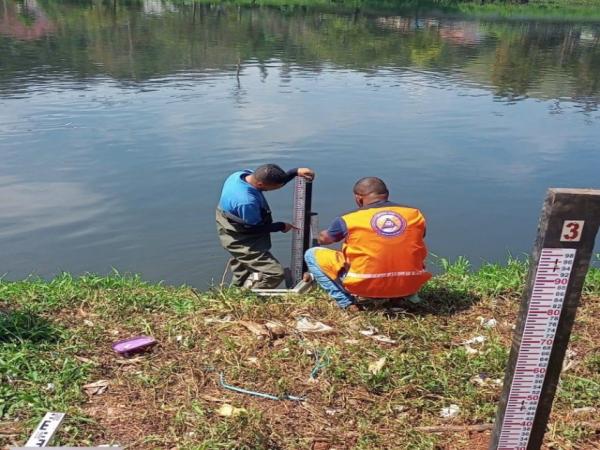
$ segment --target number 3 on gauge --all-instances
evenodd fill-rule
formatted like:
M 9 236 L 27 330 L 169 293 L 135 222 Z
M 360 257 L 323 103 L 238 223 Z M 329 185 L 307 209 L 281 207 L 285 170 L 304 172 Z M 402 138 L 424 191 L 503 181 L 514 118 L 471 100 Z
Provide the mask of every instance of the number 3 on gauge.
M 560 240 L 563 242 L 579 242 L 581 238 L 582 230 L 583 232 L 584 221 L 570 220 L 564 221 Z

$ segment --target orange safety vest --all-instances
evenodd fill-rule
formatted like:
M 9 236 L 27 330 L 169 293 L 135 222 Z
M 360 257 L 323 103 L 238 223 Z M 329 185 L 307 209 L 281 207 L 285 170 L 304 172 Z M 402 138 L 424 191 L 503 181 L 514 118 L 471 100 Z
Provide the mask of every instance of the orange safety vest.
M 418 209 L 388 203 L 381 206 L 369 207 L 352 212 L 342 217 L 348 229 L 348 233 L 342 249 L 347 269 L 343 282 L 344 287 L 351 293 L 360 296 L 374 298 L 390 298 L 407 296 L 415 293 L 431 278 L 431 274 L 425 270 L 425 260 L 427 256 L 427 248 L 424 241 L 426 223 L 423 215 Z

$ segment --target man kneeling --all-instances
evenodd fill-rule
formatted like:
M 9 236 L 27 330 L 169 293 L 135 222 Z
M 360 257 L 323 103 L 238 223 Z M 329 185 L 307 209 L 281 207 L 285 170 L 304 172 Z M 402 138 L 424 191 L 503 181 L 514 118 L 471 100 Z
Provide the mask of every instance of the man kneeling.
M 358 209 L 335 219 L 329 228 L 319 233 L 319 244 L 327 245 L 344 240 L 341 252 L 320 247 L 313 247 L 306 252 L 305 259 L 310 272 L 319 284 L 342 308 L 356 309 L 356 296 L 372 299 L 389 299 L 413 296 L 432 275 L 424 269 L 427 250 L 424 240 L 426 227 L 425 218 L 418 209 L 401 205 L 388 201 L 389 193 L 385 184 L 381 179 L 374 177 L 360 179 L 354 186 L 354 195 Z

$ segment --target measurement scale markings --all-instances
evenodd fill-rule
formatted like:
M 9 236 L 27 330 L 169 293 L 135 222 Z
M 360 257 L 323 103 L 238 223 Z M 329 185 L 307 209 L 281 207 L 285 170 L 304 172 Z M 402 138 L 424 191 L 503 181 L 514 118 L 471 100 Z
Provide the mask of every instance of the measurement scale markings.
M 534 418 L 538 407 L 540 394 L 549 360 L 552 345 L 542 345 L 542 338 L 549 339 L 552 344 L 556 333 L 556 322 L 561 313 L 566 291 L 564 287 L 568 283 L 573 263 L 573 259 L 565 260 L 574 257 L 574 251 L 570 249 L 542 249 L 538 269 L 535 276 L 526 318 L 508 399 L 503 423 L 498 444 L 498 450 L 507 449 L 526 448 L 529 440 Z M 555 273 L 560 268 L 560 273 Z

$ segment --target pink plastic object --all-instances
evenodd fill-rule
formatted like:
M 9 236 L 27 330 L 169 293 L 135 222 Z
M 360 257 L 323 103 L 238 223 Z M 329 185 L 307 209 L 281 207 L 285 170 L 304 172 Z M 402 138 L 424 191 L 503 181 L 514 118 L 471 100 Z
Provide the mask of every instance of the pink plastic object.
M 143 335 L 122 340 L 115 342 L 112 346 L 113 350 L 123 356 L 127 357 L 133 354 L 143 352 L 149 349 L 158 343 L 153 337 Z

